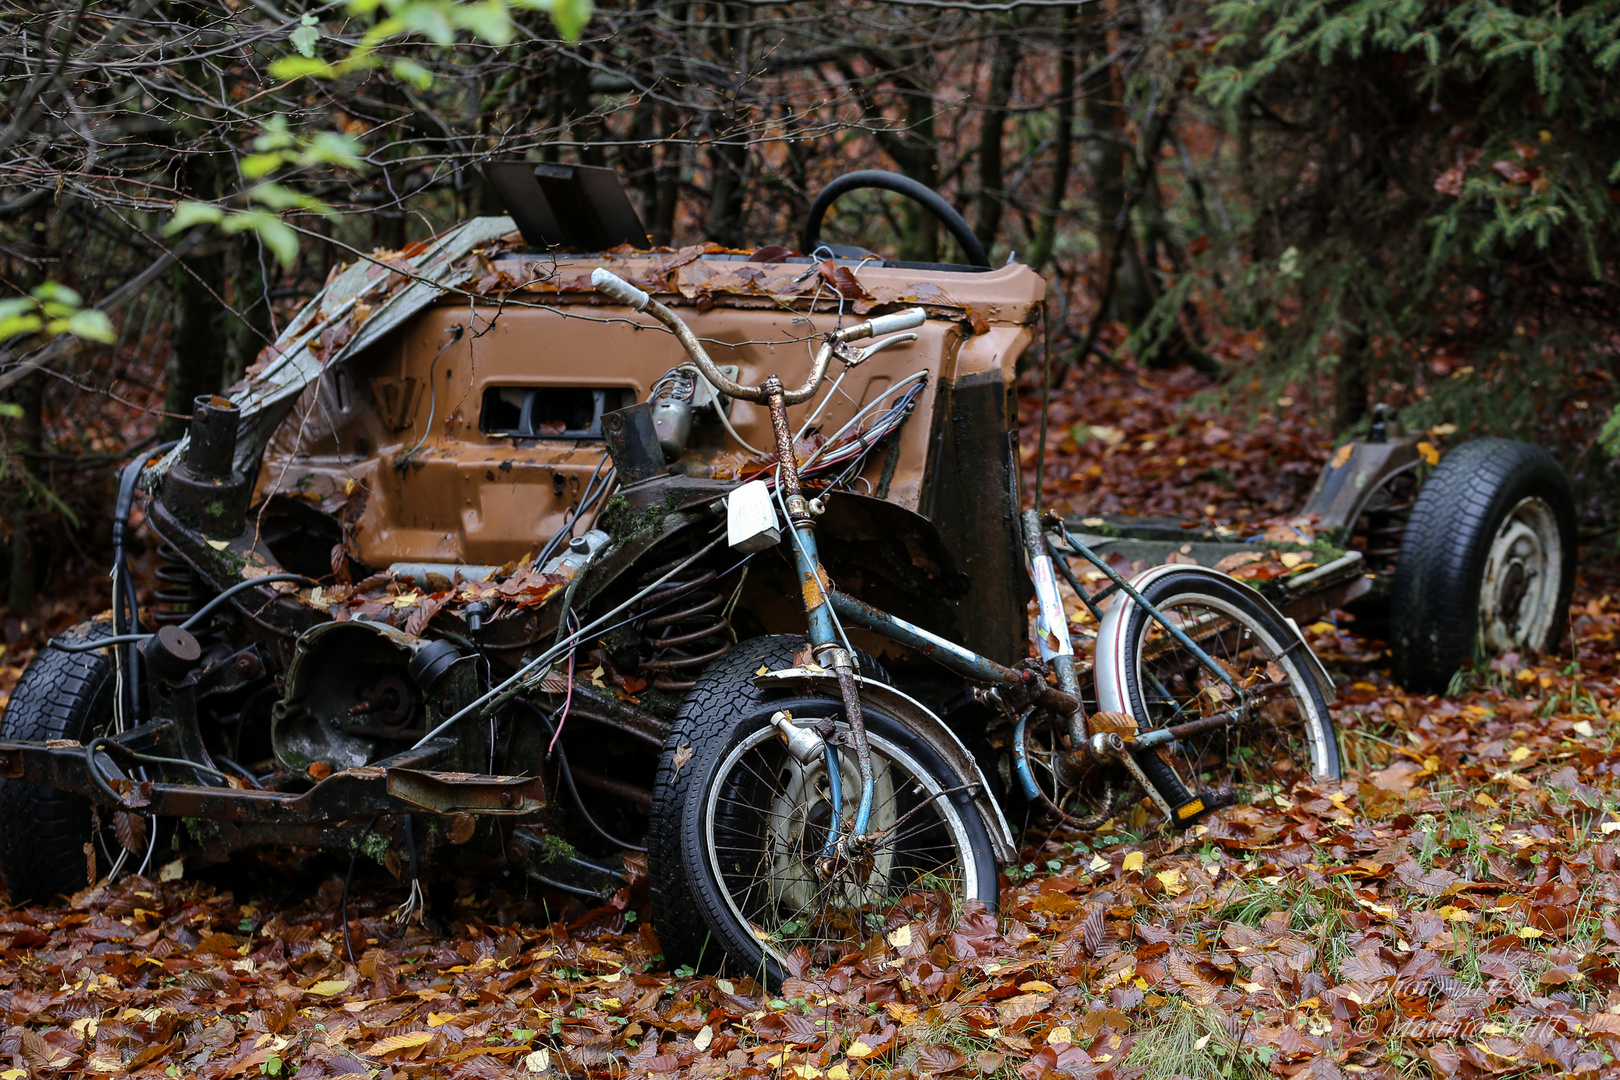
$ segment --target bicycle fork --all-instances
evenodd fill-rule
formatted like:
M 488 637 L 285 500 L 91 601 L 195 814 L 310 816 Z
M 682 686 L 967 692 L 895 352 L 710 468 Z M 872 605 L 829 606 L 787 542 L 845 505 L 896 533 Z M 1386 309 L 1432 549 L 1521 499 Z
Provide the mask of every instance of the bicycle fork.
M 784 386 L 774 374 L 763 384 L 776 442 L 779 467 L 778 480 L 788 515 L 794 555 L 807 617 L 810 644 L 817 663 L 835 674 L 849 726 L 862 790 L 849 837 L 841 836 L 841 780 L 836 747 L 828 744 L 826 751 L 829 784 L 836 785 L 830 795 L 835 809 L 822 858 L 833 858 L 841 848 L 864 841 L 870 824 L 875 785 L 870 746 L 859 699 L 854 658 L 839 637 L 828 593 L 828 584 L 816 548 L 814 514 L 803 494 L 794 451 L 792 430 L 787 417 Z

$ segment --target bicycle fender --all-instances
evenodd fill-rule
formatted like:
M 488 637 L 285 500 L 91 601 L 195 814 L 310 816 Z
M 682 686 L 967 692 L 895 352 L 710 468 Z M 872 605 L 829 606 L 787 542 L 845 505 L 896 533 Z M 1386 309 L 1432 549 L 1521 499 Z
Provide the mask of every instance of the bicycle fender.
M 971 779 L 978 789 L 972 798 L 987 825 L 997 862 L 1006 864 L 1016 860 L 1017 850 L 1011 830 L 976 761 L 963 744 L 944 722 L 918 701 L 892 687 L 855 674 L 862 698 L 901 722 L 921 737 L 962 775 Z M 773 671 L 755 677 L 755 686 L 765 687 L 785 684 L 807 684 L 831 696 L 839 696 L 837 680 L 833 671 L 800 667 Z
M 1130 713 L 1126 684 L 1124 637 L 1130 614 L 1138 602 L 1128 594 L 1118 593 L 1103 615 L 1096 643 L 1094 677 L 1100 710 Z M 1320 660 L 1310 648 L 1296 622 L 1278 612 L 1257 590 L 1254 597 L 1268 606 L 1299 643 L 1304 660 L 1303 666 L 1330 702 L 1337 694 L 1335 684 Z M 1130 581 L 1131 587 L 1140 593 L 1160 578 L 1173 574 L 1183 574 L 1234 581 L 1224 573 L 1205 567 L 1182 564 L 1165 564 L 1145 570 Z

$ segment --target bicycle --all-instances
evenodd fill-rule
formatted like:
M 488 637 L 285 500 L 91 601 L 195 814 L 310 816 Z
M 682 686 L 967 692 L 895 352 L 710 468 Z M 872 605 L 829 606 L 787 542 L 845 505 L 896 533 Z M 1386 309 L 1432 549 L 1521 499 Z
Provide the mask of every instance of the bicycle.
M 1091 809 L 1106 815 L 1120 777 L 1136 781 L 1169 822 L 1184 828 L 1239 800 L 1283 797 L 1300 779 L 1339 776 L 1338 746 L 1324 691 L 1331 686 L 1298 630 L 1257 593 L 1222 573 L 1179 564 L 1155 568 L 1128 581 L 1050 515 L 1023 513 L 1024 544 L 1037 599 L 1037 656 L 1010 668 L 841 592 L 826 578 L 814 537 L 823 495 L 806 497 L 786 409 L 815 396 L 833 358 L 854 367 L 927 321 L 920 307 L 825 334 L 804 384 L 789 390 L 774 373 L 757 385 L 741 385 L 722 372 L 678 314 L 600 266 L 591 281 L 605 295 L 663 323 L 718 393 L 767 406 L 775 435 L 774 502 L 786 518 L 790 554 L 800 583 L 808 638 L 774 637 L 741 642 L 701 675 L 664 746 L 657 783 L 669 796 L 654 811 L 648 849 L 657 923 L 667 956 L 702 956 L 711 937 L 746 970 L 760 970 L 770 982 L 857 953 L 872 934 L 936 902 L 997 904 L 999 867 L 1015 855 L 1014 839 L 987 775 L 956 733 L 925 706 L 885 683 L 883 670 L 849 644 L 845 623 L 929 656 L 972 685 L 974 700 L 1010 724 L 1015 792 L 1084 827 L 1068 808 L 1102 787 Z M 1088 714 L 1057 578 L 1061 573 L 1100 623 L 1093 669 L 1096 710 Z M 777 541 L 759 506 L 768 484 L 755 479 L 728 500 L 731 542 L 761 551 Z M 1091 596 L 1067 563 L 1084 559 L 1110 582 Z

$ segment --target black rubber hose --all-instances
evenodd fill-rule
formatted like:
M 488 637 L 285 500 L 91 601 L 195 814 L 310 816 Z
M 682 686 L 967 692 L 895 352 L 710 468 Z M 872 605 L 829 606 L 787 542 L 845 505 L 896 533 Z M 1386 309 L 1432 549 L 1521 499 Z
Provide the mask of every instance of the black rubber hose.
M 874 188 L 892 191 L 907 197 L 928 209 L 946 228 L 960 245 L 971 265 L 988 269 L 992 266 L 981 243 L 963 217 L 935 191 L 919 181 L 900 174 L 883 170 L 860 170 L 837 177 L 818 194 L 809 211 L 802 239 L 802 250 L 809 255 L 821 244 L 821 224 L 828 208 L 840 196 L 852 190 Z
M 138 597 L 127 559 L 127 543 L 136 487 L 148 461 L 166 454 L 179 444 L 180 440 L 171 440 L 160 445 L 150 452 L 140 453 L 121 470 L 113 518 L 112 533 L 113 559 L 118 572 L 120 588 L 113 598 L 114 635 L 139 627 Z M 137 648 L 131 647 L 126 650 L 126 717 L 138 724 L 141 718 L 138 714 L 140 702 L 140 658 Z
M 283 573 L 267 575 L 242 581 L 221 592 L 181 624 L 180 628 L 189 631 L 229 599 L 247 589 L 257 586 L 281 582 L 296 582 L 308 586 L 317 585 L 316 580 L 300 574 Z M 144 633 L 125 635 L 80 643 L 68 643 L 52 640 L 49 644 L 58 650 L 71 653 L 87 652 L 110 645 L 140 642 L 153 635 Z

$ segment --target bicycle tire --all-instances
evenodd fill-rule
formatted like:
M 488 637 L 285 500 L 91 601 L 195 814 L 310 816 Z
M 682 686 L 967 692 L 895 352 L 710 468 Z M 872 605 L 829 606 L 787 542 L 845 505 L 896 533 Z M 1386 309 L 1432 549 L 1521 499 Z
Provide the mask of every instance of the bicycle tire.
M 1215 730 L 1168 746 L 1134 752 L 1145 774 L 1172 808 L 1183 805 L 1203 792 L 1229 784 L 1241 803 L 1285 796 L 1295 783 L 1310 779 L 1339 778 L 1341 766 L 1335 727 L 1324 694 L 1298 651 L 1306 647 L 1272 605 L 1252 589 L 1230 577 L 1199 568 L 1159 568 L 1138 577 L 1142 597 L 1182 627 L 1241 684 L 1263 680 L 1285 687 L 1257 709 L 1249 723 Z M 1186 722 L 1221 710 L 1231 689 L 1211 675 L 1130 596 L 1121 596 L 1110 609 L 1099 632 L 1097 676 L 1100 708 L 1130 713 L 1143 731 Z
M 800 637 L 775 637 L 744 641 L 706 671 L 682 707 L 660 763 L 649 840 L 649 865 L 655 924 L 666 961 L 714 967 L 727 956 L 739 973 L 755 975 L 773 987 L 790 973 L 792 945 L 794 913 L 768 927 L 752 917 L 736 894 L 766 882 L 796 881 L 807 888 L 809 879 L 750 872 L 737 858 L 755 857 L 755 867 L 780 863 L 786 851 L 808 851 L 812 828 L 801 823 L 798 844 L 768 846 L 780 836 L 771 823 L 751 835 L 762 840 L 758 850 L 735 857 L 722 855 L 715 836 L 743 837 L 746 826 L 777 820 L 761 804 L 769 794 L 772 807 L 785 796 L 762 789 L 783 774 L 776 768 L 762 768 L 748 756 L 769 757 L 781 746 L 768 718 L 784 707 L 797 717 L 819 716 L 841 724 L 842 703 L 835 698 L 761 690 L 752 684 L 758 667 L 784 668 L 804 645 Z M 933 787 L 941 818 L 952 819 L 953 841 L 965 864 L 963 900 L 978 900 L 993 908 L 1000 888 L 989 830 L 965 789 L 967 781 L 921 738 L 878 708 L 863 709 L 875 757 L 907 771 L 923 788 Z M 768 907 L 790 909 L 797 896 L 791 883 L 776 895 L 765 885 L 769 903 L 753 913 L 770 922 Z M 890 781 L 890 791 L 908 792 L 911 786 Z M 870 671 L 876 666 L 864 656 L 862 666 Z M 748 790 L 754 776 L 761 791 Z

